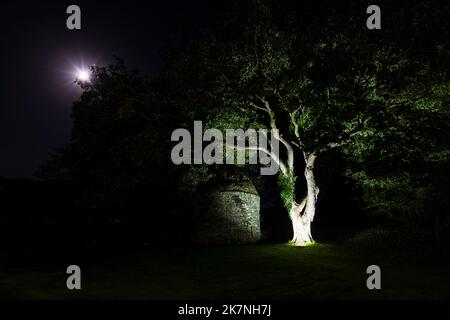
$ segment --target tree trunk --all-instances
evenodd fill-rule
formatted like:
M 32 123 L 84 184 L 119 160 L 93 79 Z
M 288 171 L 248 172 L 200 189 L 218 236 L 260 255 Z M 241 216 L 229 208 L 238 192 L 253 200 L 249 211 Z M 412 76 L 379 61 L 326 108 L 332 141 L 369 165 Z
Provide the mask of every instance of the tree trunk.
M 303 201 L 298 205 L 293 199 L 291 208 L 290 217 L 292 222 L 294 235 L 292 241 L 293 245 L 304 246 L 314 243 L 311 232 L 311 224 L 314 218 L 319 189 L 315 183 L 314 174 L 314 163 L 316 158 L 316 154 L 308 154 L 304 153 L 305 163 L 306 164 L 304 174 L 306 180 L 307 190 L 307 195 Z
M 319 189 L 316 184 L 314 176 L 314 164 L 316 159 L 316 155 L 314 154 L 304 154 L 305 160 L 305 164 L 306 164 L 304 173 L 306 181 L 307 187 L 307 201 L 305 210 L 305 214 L 308 216 L 310 223 L 314 220 L 317 198 L 319 193 Z
M 311 222 L 308 218 L 308 216 L 304 214 L 305 210 L 304 209 L 307 201 L 306 197 L 301 204 L 297 204 L 294 200 L 293 202 L 290 214 L 293 230 L 293 237 L 291 241 L 292 244 L 298 246 L 305 246 L 314 242 L 311 233 Z

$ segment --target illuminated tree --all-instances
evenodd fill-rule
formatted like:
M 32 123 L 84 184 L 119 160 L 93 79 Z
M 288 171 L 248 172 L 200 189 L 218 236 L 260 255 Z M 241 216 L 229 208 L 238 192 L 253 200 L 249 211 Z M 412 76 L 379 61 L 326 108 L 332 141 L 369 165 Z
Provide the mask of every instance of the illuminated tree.
M 296 245 L 312 244 L 311 223 L 314 219 L 319 192 L 315 177 L 315 166 L 324 152 L 338 148 L 355 156 L 368 154 L 375 149 L 383 154 L 407 155 L 412 163 L 415 155 L 427 152 L 427 137 L 423 128 L 429 128 L 447 109 L 449 86 L 447 75 L 449 70 L 447 26 L 448 11 L 424 2 L 403 10 L 387 5 L 381 7 L 392 15 L 383 14 L 383 31 L 368 31 L 365 27 L 364 7 L 353 3 L 333 2 L 326 10 L 309 1 L 296 2 L 250 1 L 236 7 L 234 13 L 227 20 L 175 54 L 171 66 L 181 88 L 185 88 L 191 109 L 203 107 L 201 113 L 210 125 L 217 128 L 255 126 L 279 130 L 278 138 L 284 149 L 281 159 L 279 179 L 281 195 L 292 222 L 293 234 L 292 242 Z M 401 137 L 405 144 L 390 143 L 391 137 Z M 303 195 L 299 194 L 298 182 L 304 180 Z

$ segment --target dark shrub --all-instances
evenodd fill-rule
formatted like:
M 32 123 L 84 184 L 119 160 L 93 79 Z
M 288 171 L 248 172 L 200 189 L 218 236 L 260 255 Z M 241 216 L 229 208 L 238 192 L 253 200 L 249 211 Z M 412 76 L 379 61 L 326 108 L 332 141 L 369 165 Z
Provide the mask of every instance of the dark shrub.
M 378 251 L 403 252 L 405 253 L 445 251 L 448 252 L 449 244 L 448 229 L 438 231 L 427 229 L 421 229 L 417 227 L 402 227 L 396 228 L 376 227 L 358 233 L 349 240 L 350 244 L 358 249 Z

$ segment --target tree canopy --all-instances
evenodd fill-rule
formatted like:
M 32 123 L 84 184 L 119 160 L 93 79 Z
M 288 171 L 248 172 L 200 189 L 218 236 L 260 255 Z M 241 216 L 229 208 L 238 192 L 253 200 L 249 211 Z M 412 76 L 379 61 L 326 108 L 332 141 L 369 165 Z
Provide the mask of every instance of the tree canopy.
M 308 225 L 313 221 L 319 188 L 314 178 L 316 157 L 319 162 L 328 151 L 337 149 L 347 159 L 348 169 L 346 173 L 363 192 L 363 201 L 373 210 L 403 220 L 418 216 L 423 217 L 433 212 L 442 220 L 447 199 L 449 152 L 449 78 L 450 72 L 449 5 L 446 1 L 379 2 L 382 12 L 382 30 L 366 29 L 366 6 L 354 1 L 329 1 L 327 7 L 314 1 L 238 1 L 224 19 L 194 35 L 179 47 L 170 49 L 165 56 L 167 68 L 157 79 L 150 79 L 127 69 L 121 61 L 106 68 L 94 68 L 95 80 L 84 87 L 84 93 L 73 109 L 74 127 L 71 145 L 63 153 L 73 159 L 69 171 L 73 177 L 111 197 L 117 190 L 138 188 L 149 183 L 180 183 L 179 177 L 194 170 L 205 180 L 211 167 L 200 166 L 184 169 L 177 168 L 170 163 L 170 133 L 174 128 L 190 126 L 194 120 L 203 120 L 208 128 L 258 128 L 279 129 L 278 138 L 284 148 L 281 158 L 284 169 L 280 174 L 280 192 L 293 223 L 295 240 L 296 219 Z M 299 242 L 313 240 L 306 230 L 306 234 Z M 173 173 L 174 180 L 167 180 L 167 173 Z

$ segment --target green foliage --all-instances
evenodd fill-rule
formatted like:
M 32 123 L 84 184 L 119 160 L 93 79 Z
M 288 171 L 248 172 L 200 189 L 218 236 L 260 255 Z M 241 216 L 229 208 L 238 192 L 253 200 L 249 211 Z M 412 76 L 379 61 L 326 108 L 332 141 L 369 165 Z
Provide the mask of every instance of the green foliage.
M 355 1 L 330 3 L 329 10 L 324 10 L 312 1 L 287 2 L 262 1 L 242 1 L 228 18 L 207 32 L 179 54 L 178 62 L 173 65 L 173 72 L 183 76 L 191 94 L 206 97 L 211 101 L 194 106 L 201 109 L 206 117 L 217 116 L 221 126 L 256 125 L 243 119 L 253 118 L 259 123 L 270 126 L 268 114 L 252 108 L 251 103 L 262 106 L 259 98 L 264 98 L 270 105 L 276 119 L 278 127 L 285 137 L 301 143 L 303 151 L 310 152 L 325 149 L 332 143 L 346 140 L 356 132 L 362 137 L 371 135 L 378 130 L 396 126 L 399 116 L 406 122 L 412 120 L 401 114 L 412 110 L 435 111 L 448 95 L 448 79 L 445 70 L 448 66 L 446 50 L 448 38 L 436 36 L 446 30 L 438 21 L 444 22 L 445 18 L 430 6 L 421 2 L 417 7 L 423 6 L 422 12 L 408 11 L 392 4 L 386 4 L 391 13 L 384 22 L 388 25 L 396 23 L 395 31 L 388 28 L 381 33 L 371 33 L 361 27 L 365 22 L 353 17 L 360 17 L 365 8 Z M 433 25 L 423 29 L 418 29 L 415 37 L 410 37 L 412 26 L 407 21 L 422 21 L 433 16 Z M 414 114 L 417 121 L 423 114 Z M 225 111 L 228 117 L 221 117 Z
M 436 111 L 416 114 L 412 113 L 397 117 L 397 125 L 373 133 L 371 136 L 361 137 L 358 143 L 354 144 L 346 150 L 349 169 L 346 174 L 353 178 L 357 183 L 362 192 L 362 199 L 366 207 L 372 212 L 398 221 L 432 225 L 441 223 L 449 217 L 448 210 L 450 203 L 447 193 L 450 183 L 449 171 L 450 173 L 450 137 L 449 133 L 450 125 L 448 111 Z M 407 116 L 409 121 L 404 121 Z
M 373 250 L 373 249 L 382 250 L 388 249 L 394 245 L 394 242 L 392 238 L 392 233 L 389 229 L 382 227 L 370 228 L 372 229 L 365 230 L 357 234 L 350 239 L 350 243 L 356 248 Z
M 240 1 L 227 18 L 197 37 L 186 47 L 173 54 L 168 73 L 175 75 L 180 87 L 190 96 L 190 110 L 196 110 L 194 119 L 205 119 L 209 126 L 220 128 L 271 127 L 272 123 L 268 113 L 262 109 L 261 97 L 270 104 L 276 124 L 284 138 L 300 145 L 300 152 L 325 151 L 334 145 L 344 145 L 349 167 L 348 175 L 354 178 L 362 192 L 366 208 L 399 221 L 424 221 L 436 223 L 444 218 L 449 199 L 445 193 L 449 186 L 446 155 L 448 148 L 450 86 L 448 4 L 441 1 L 418 1 L 412 6 L 387 1 L 379 4 L 390 15 L 383 16 L 383 29 L 379 32 L 368 32 L 364 27 L 366 5 L 355 1 L 329 1 L 327 10 L 323 10 L 323 2 L 311 1 Z M 295 182 L 286 177 L 278 177 L 283 201 L 288 209 L 295 196 Z M 296 165 L 296 170 L 302 170 L 302 166 Z
M 169 51 L 165 58 L 168 67 L 159 78 L 151 81 L 146 77 L 125 67 L 123 60 L 104 68 L 94 68 L 93 84 L 82 84 L 85 93 L 74 105 L 73 114 L 74 121 L 73 138 L 64 157 L 56 157 L 69 169 L 56 174 L 80 181 L 88 181 L 94 192 L 86 192 L 91 197 L 98 197 L 97 202 L 117 201 L 116 195 L 149 183 L 164 184 L 169 180 L 162 174 L 175 171 L 181 184 L 194 185 L 209 181 L 217 173 L 215 167 L 173 168 L 169 164 L 170 144 L 169 137 L 172 130 L 179 127 L 190 128 L 194 120 L 203 120 L 204 128 L 270 128 L 275 125 L 286 140 L 296 145 L 297 156 L 306 153 L 320 153 L 343 145 L 350 169 L 348 175 L 353 177 L 363 191 L 365 204 L 372 210 L 400 220 L 442 220 L 448 207 L 449 137 L 450 70 L 448 14 L 449 3 L 440 1 L 418 1 L 411 7 L 390 0 L 378 5 L 391 14 L 383 15 L 383 29 L 378 32 L 370 32 L 364 28 L 366 5 L 355 1 L 328 1 L 327 11 L 322 1 L 293 1 L 249 0 L 236 3 L 231 13 L 215 25 L 189 39 L 186 45 Z M 295 196 L 295 178 L 278 177 L 283 201 L 288 209 Z M 295 163 L 295 171 L 301 171 L 304 167 Z
M 157 185 L 162 190 L 167 187 L 172 169 L 167 159 L 170 154 L 170 133 L 177 124 L 178 113 L 167 112 L 169 107 L 161 81 L 152 81 L 144 75 L 129 69 L 121 59 L 117 59 L 115 63 L 104 67 L 92 67 L 92 82 L 80 84 L 84 90 L 79 100 L 74 102 L 72 111 L 73 129 L 70 143 L 63 148 L 48 162 L 41 169 L 40 176 L 48 179 L 69 180 L 79 187 L 81 203 L 90 207 L 127 206 L 132 200 L 137 190 L 145 190 Z
M 376 227 L 361 232 L 352 237 L 349 242 L 353 246 L 358 249 L 374 251 L 410 254 L 428 252 L 434 252 L 437 250 L 442 253 L 446 250 L 450 249 L 450 239 L 442 232 L 436 232 L 436 230 L 414 227 L 389 228 L 383 227 Z
M 297 177 L 293 176 L 289 177 L 287 177 L 279 173 L 278 178 L 278 184 L 280 191 L 280 195 L 284 205 L 288 212 L 291 210 L 293 202 L 295 199 L 295 185 Z
M 211 171 L 207 165 L 200 165 L 196 166 L 190 166 L 189 169 L 184 172 L 181 178 L 180 185 L 181 189 L 187 188 L 190 189 L 196 188 L 201 185 L 207 183 L 212 179 L 214 175 Z
M 362 190 L 362 200 L 368 210 L 377 215 L 385 216 L 395 221 L 406 222 L 431 225 L 440 223 L 449 217 L 447 208 L 450 204 L 447 194 L 448 187 L 450 182 L 446 174 L 435 176 L 429 173 L 421 174 L 408 174 L 400 173 L 392 176 L 370 177 L 362 172 L 357 172 L 349 175 L 355 179 Z

